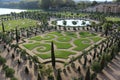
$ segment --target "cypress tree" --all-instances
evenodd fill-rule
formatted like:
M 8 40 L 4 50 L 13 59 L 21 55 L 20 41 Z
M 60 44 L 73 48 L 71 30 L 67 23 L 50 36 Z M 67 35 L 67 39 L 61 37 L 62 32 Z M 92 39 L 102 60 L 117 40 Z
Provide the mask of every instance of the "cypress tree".
M 39 72 L 38 74 L 38 76 L 37 80 L 41 80 L 41 76 Z
M 90 80 L 90 68 L 88 67 L 85 78 L 85 80 Z
M 54 44 L 52 40 L 51 45 L 51 55 L 52 65 L 54 69 L 55 67 L 55 59 L 54 48 Z
M 104 68 L 105 64 L 105 58 L 103 54 L 102 59 L 100 63 L 101 65 L 101 70 Z
M 18 33 L 17 26 L 15 32 L 16 30 L 16 43 L 20 42 L 19 41 Z
M 61 74 L 61 70 L 59 68 L 57 71 L 57 80 L 62 80 L 61 76 L 60 72 Z
M 5 30 L 3 22 L 2 23 L 2 31 L 5 32 Z

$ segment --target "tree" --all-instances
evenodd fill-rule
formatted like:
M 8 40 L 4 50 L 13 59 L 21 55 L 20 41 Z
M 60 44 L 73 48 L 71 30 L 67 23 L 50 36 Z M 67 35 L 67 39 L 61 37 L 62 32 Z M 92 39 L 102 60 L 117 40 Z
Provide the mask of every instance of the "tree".
M 97 1 L 93 1 L 91 5 L 92 6 L 94 6 L 98 4 L 98 2 Z
M 67 21 L 64 20 L 63 23 L 64 27 L 65 25 L 66 27 Z
M 57 72 L 57 80 L 62 80 L 61 76 L 60 72 L 61 74 L 61 69 L 58 69 Z
M 120 0 L 115 0 L 116 2 L 120 2 Z
M 81 66 L 79 66 L 77 70 L 80 75 L 81 70 L 80 67 Z
M 38 77 L 37 80 L 42 80 L 41 77 L 40 73 L 38 73 Z
M 54 44 L 52 40 L 51 45 L 51 53 L 52 65 L 54 69 L 55 67 L 55 57 L 54 48 Z
M 15 72 L 12 68 L 7 68 L 5 72 L 6 77 L 13 77 L 13 76 Z
M 101 67 L 101 71 L 105 66 L 106 64 L 105 57 L 103 54 L 102 59 L 100 63 Z
M 93 61 L 91 68 L 95 73 L 99 73 L 101 70 L 101 66 L 99 62 L 95 61 L 94 63 Z
M 6 63 L 6 59 L 1 57 L 0 55 L 0 65 L 2 65 Z
M 16 43 L 20 42 L 19 41 L 19 39 L 17 27 L 16 28 L 15 32 L 16 30 Z
M 52 5 L 52 0 L 41 0 L 41 7 L 44 9 L 49 9 Z
M 19 80 L 17 78 L 13 77 L 9 80 Z
M 90 68 L 88 67 L 85 77 L 85 80 L 90 80 Z
M 5 32 L 4 23 L 2 21 L 2 31 Z
M 27 66 L 25 68 L 25 73 L 28 74 L 29 74 L 29 70 Z

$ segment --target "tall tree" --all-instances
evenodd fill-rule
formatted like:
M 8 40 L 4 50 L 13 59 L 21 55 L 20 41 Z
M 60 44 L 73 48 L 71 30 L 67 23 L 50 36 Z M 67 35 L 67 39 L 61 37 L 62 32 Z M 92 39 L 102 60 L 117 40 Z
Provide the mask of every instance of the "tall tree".
M 51 53 L 52 65 L 54 69 L 55 67 L 55 57 L 54 48 L 54 44 L 52 40 L 51 45 Z
M 5 32 L 4 23 L 2 21 L 2 31 Z
M 58 69 L 57 72 L 57 80 L 62 80 L 61 76 L 60 72 L 61 74 L 61 69 Z
M 85 76 L 85 80 L 90 80 L 90 69 L 89 66 Z
M 16 28 L 15 32 L 16 30 L 16 43 L 20 42 L 19 41 L 19 39 L 17 27 Z
M 44 9 L 49 9 L 52 5 L 53 0 L 41 0 L 41 7 Z

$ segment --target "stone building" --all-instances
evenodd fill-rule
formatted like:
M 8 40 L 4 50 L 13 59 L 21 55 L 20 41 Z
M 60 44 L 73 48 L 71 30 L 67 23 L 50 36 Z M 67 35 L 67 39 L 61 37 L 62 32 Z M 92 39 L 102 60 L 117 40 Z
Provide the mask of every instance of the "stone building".
M 120 13 L 120 3 L 102 3 L 98 5 L 93 7 L 88 7 L 90 8 L 85 9 L 85 11 L 90 12 L 99 12 L 103 13 L 101 12 L 106 13 Z

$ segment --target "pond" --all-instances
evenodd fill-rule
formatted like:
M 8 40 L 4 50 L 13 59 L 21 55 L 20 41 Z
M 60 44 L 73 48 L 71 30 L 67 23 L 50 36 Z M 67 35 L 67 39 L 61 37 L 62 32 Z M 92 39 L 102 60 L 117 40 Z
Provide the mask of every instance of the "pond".
M 13 12 L 19 13 L 25 11 L 27 10 L 18 9 L 14 9 L 4 8 L 0 8 L 0 15 L 7 14 L 11 14 L 9 13 Z
M 72 27 L 77 26 L 75 27 L 80 26 L 86 26 L 91 25 L 90 21 L 86 20 L 74 19 L 68 19 L 64 20 L 57 20 L 57 25 L 60 26 L 68 26 Z

